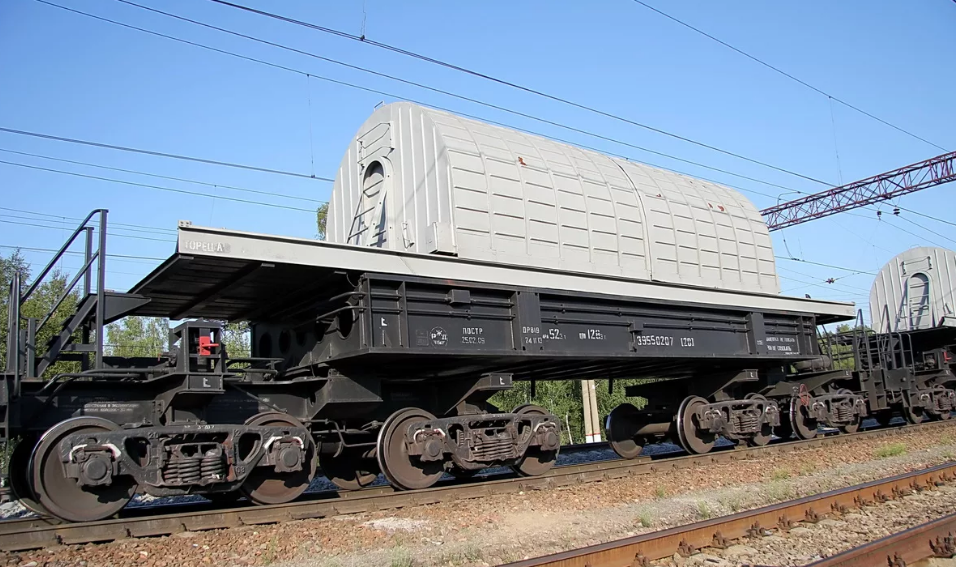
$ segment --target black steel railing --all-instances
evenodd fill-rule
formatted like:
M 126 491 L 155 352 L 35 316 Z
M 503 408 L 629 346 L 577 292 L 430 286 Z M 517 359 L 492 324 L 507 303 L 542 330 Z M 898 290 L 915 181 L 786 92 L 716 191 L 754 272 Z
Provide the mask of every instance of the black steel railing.
M 877 333 L 863 325 L 862 312 L 859 312 L 855 329 L 837 333 L 824 333 L 820 335 L 820 351 L 831 359 L 831 368 L 862 371 L 891 370 L 909 368 L 914 368 L 915 363 L 913 354 L 912 339 L 908 334 L 896 332 L 886 333 Z
M 35 373 L 38 351 L 37 336 L 53 318 L 57 311 L 82 281 L 81 303 L 95 293 L 95 314 L 90 325 L 83 325 L 81 342 L 89 344 L 91 331 L 95 342 L 92 370 L 103 369 L 105 312 L 105 298 L 107 209 L 95 209 L 84 219 L 27 288 L 23 291 L 22 275 L 18 273 L 13 274 L 9 291 L 8 314 L 8 335 L 6 372 L 13 376 L 12 395 L 19 396 L 22 377 Z M 82 234 L 84 242 L 84 263 L 56 298 L 51 307 L 39 317 L 26 319 L 26 328 L 23 327 L 23 306 L 30 300 L 57 265 Z M 90 365 L 86 353 L 83 353 L 83 369 L 88 370 Z

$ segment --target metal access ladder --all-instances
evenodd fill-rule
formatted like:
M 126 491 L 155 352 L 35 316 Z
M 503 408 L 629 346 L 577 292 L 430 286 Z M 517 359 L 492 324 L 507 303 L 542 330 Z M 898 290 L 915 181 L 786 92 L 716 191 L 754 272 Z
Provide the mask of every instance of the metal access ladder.
M 25 291 L 21 273 L 14 274 L 9 288 L 7 353 L 2 396 L 4 404 L 10 399 L 19 396 L 23 379 L 42 379 L 52 364 L 60 360 L 80 361 L 81 374 L 97 374 L 107 370 L 104 360 L 104 329 L 107 324 L 124 316 L 149 302 L 149 298 L 133 294 L 110 292 L 105 289 L 106 263 L 107 209 L 96 209 L 86 217 Z M 46 280 L 57 263 L 81 237 L 85 243 L 83 264 L 66 286 L 48 311 L 40 317 L 27 318 L 22 315 L 23 306 Z M 45 345 L 36 344 L 39 334 L 53 319 L 57 311 L 68 297 L 81 285 L 80 297 L 76 310 L 67 317 Z

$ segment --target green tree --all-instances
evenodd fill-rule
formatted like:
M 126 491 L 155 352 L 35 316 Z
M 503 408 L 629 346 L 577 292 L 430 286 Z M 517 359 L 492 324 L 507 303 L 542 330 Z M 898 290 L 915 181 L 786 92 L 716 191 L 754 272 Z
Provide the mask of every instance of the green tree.
M 329 203 L 325 202 L 318 207 L 316 212 L 317 232 L 318 237 L 321 241 L 326 239 L 326 231 Z
M 584 441 L 583 407 L 580 382 L 576 380 L 565 380 L 561 381 L 537 381 L 535 389 L 535 397 L 531 396 L 530 382 L 516 382 L 511 390 L 497 393 L 490 399 L 491 403 L 502 411 L 509 412 L 520 405 L 531 403 L 542 407 L 560 419 L 562 424 L 562 443 L 579 442 Z
M 169 320 L 164 318 L 129 316 L 108 326 L 106 334 L 107 352 L 110 356 L 133 357 L 146 357 L 157 356 L 168 349 Z
M 169 320 L 162 318 L 131 316 L 110 325 L 107 329 L 108 354 L 115 356 L 136 357 L 144 357 L 155 356 L 168 350 Z M 248 322 L 223 323 L 222 341 L 229 357 L 240 358 L 250 356 L 250 339 Z
M 54 269 L 37 288 L 29 299 L 21 306 L 20 313 L 21 317 L 20 328 L 25 330 L 27 319 L 32 318 L 42 321 L 52 310 L 60 296 L 64 294 L 69 283 L 68 275 L 58 269 Z M 10 312 L 9 293 L 14 273 L 20 272 L 21 278 L 21 293 L 25 291 L 30 284 L 31 268 L 18 249 L 8 256 L 0 259 L 0 312 L 5 316 Z M 54 334 L 60 332 L 64 321 L 75 313 L 80 298 L 77 292 L 73 291 L 65 296 L 63 301 L 37 335 L 35 342 L 40 357 L 44 352 L 45 347 Z M 0 329 L 0 367 L 5 368 L 7 356 L 8 317 L 4 317 Z M 47 378 L 61 372 L 74 372 L 79 370 L 79 363 L 61 361 L 49 367 L 43 376 Z
M 2 309 L 3 319 L 0 325 L 0 366 L 6 368 L 6 354 L 8 334 L 9 293 L 14 274 L 20 272 L 22 285 L 26 285 L 30 272 L 29 265 L 23 257 L 20 250 L 16 250 L 7 257 L 0 257 L 0 283 L 2 287 L 0 291 L 0 309 Z
M 225 324 L 223 330 L 223 343 L 225 344 L 227 355 L 231 358 L 243 358 L 251 356 L 251 342 L 250 329 L 248 323 L 244 321 L 239 321 Z
M 827 332 L 819 337 L 822 353 L 830 357 L 832 368 L 839 370 L 854 370 L 856 366 L 854 356 L 854 342 L 859 335 L 855 332 L 861 332 L 869 334 L 873 333 L 872 329 L 864 325 L 853 326 L 845 323 L 837 326 L 835 335 Z
M 535 396 L 531 397 L 530 381 L 515 382 L 511 390 L 497 393 L 489 400 L 499 411 L 509 412 L 520 405 L 530 403 L 541 406 L 560 419 L 562 426 L 562 443 L 582 443 L 585 439 L 581 385 L 580 380 L 564 380 L 562 381 L 540 381 L 536 383 Z M 613 394 L 609 392 L 608 380 L 597 380 L 596 386 L 599 417 L 602 427 L 607 416 L 614 408 L 623 403 L 630 403 L 640 408 L 646 404 L 646 400 L 640 397 L 628 398 L 623 390 L 626 386 L 644 383 L 652 379 L 616 379 Z M 606 433 L 601 431 L 602 437 Z

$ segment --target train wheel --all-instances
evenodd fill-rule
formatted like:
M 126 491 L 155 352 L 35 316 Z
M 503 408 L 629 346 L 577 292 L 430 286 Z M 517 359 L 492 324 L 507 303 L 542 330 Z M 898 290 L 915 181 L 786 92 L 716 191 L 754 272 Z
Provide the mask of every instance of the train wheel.
M 319 452 L 318 459 L 319 467 L 324 475 L 335 485 L 345 490 L 358 490 L 368 486 L 378 477 L 378 470 L 373 460 L 365 457 L 367 449 L 359 448 L 344 448 L 338 456 L 333 452 Z
M 759 432 L 747 440 L 748 445 L 753 446 L 766 446 L 770 441 L 773 434 L 773 428 L 768 424 L 763 424 Z M 752 393 L 746 395 L 745 399 L 750 400 L 752 399 L 766 402 L 767 401 L 765 397 L 761 395 Z
M 32 453 L 37 443 L 36 436 L 31 435 L 22 439 L 11 453 L 8 466 L 10 486 L 13 495 L 27 509 L 41 516 L 53 516 L 37 500 L 31 488 L 30 474 Z
M 394 412 L 385 422 L 379 432 L 377 443 L 377 461 L 386 479 L 396 488 L 410 490 L 427 488 L 435 484 L 443 474 L 444 464 L 443 460 L 429 461 L 422 461 L 419 457 L 408 454 L 404 436 L 412 423 L 435 420 L 434 416 L 426 411 L 415 408 L 408 408 Z
M 790 410 L 787 416 L 790 422 L 790 425 L 799 440 L 807 440 L 815 438 L 817 434 L 817 420 L 810 417 L 808 407 L 802 403 L 799 397 L 792 397 L 790 405 Z
M 902 413 L 904 418 L 907 423 L 915 425 L 921 423 L 925 417 L 922 408 L 911 406 L 908 407 L 902 407 Z
M 303 440 L 307 445 L 305 461 L 299 471 L 277 473 L 273 467 L 255 467 L 240 488 L 243 494 L 252 502 L 259 505 L 282 504 L 296 499 L 307 489 L 316 471 L 315 447 L 311 437 Z M 251 417 L 246 421 L 246 425 L 255 426 L 304 427 L 298 420 L 289 415 L 278 412 L 264 412 Z
M 120 429 L 118 425 L 105 419 L 92 417 L 80 417 L 64 421 L 49 429 L 40 439 L 32 454 L 30 476 L 34 494 L 40 505 L 54 515 L 66 520 L 79 522 L 102 520 L 119 512 L 129 501 L 135 492 L 137 484 L 131 476 L 115 476 L 109 485 L 93 486 L 79 486 L 76 479 L 67 477 L 59 454 L 59 444 L 66 437 L 74 434 L 116 431 Z M 109 470 L 102 466 L 102 460 L 91 460 L 88 468 L 103 469 L 90 472 L 108 474 Z
M 625 459 L 635 459 L 641 454 L 643 446 L 635 436 L 639 426 L 638 421 L 640 417 L 640 411 L 631 404 L 626 403 L 618 406 L 612 410 L 606 419 L 606 434 L 611 448 L 621 457 Z
M 518 462 L 510 467 L 517 473 L 522 476 L 538 476 L 545 473 L 553 467 L 555 463 L 560 450 L 560 439 L 557 440 L 558 448 L 550 451 L 542 450 L 540 446 L 532 446 L 527 449 L 524 456 L 520 458 Z M 521 415 L 540 415 L 545 416 L 550 414 L 545 409 L 535 405 L 527 404 L 515 408 L 514 413 Z
M 695 396 L 689 396 L 680 405 L 677 416 L 677 427 L 680 443 L 687 452 L 693 454 L 703 454 L 708 452 L 714 447 L 717 435 L 708 431 L 704 431 L 699 425 L 695 414 L 698 407 L 709 404 L 705 399 Z

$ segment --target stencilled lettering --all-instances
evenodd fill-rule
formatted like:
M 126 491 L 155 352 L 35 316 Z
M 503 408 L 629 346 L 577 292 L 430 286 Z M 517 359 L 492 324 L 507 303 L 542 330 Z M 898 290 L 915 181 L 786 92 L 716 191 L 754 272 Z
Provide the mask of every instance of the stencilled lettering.
M 461 344 L 478 345 L 485 345 L 484 329 L 480 327 L 462 327 L 462 333 Z
M 192 251 L 218 253 L 227 253 L 229 250 L 229 245 L 225 243 L 219 242 L 187 241 L 185 241 L 185 249 Z
M 600 341 L 607 340 L 607 335 L 604 334 L 602 330 L 598 329 L 587 329 L 583 332 L 579 332 L 579 340 L 598 340 Z

